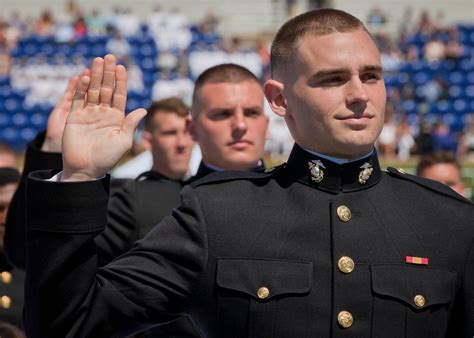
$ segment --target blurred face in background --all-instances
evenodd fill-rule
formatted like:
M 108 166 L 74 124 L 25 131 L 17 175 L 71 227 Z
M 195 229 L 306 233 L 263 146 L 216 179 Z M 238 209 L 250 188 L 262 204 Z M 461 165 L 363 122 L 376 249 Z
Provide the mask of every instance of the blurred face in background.
M 420 176 L 437 181 L 444 184 L 448 186 L 462 196 L 464 196 L 465 191 L 465 187 L 460 170 L 456 165 L 449 163 L 437 163 L 423 169 L 420 173 Z
M 195 141 L 199 143 L 204 163 L 223 169 L 246 170 L 257 166 L 263 155 L 268 123 L 268 118 L 264 113 L 263 101 L 264 97 L 262 88 L 258 82 L 251 80 L 244 80 L 240 82 L 206 83 L 199 90 L 197 97 L 193 103 L 193 117 L 190 121 L 190 130 Z
M 186 117 L 180 116 L 174 112 L 158 111 L 153 116 L 150 127 L 145 131 L 143 135 L 145 142 L 152 151 L 153 159 L 153 170 L 157 171 L 171 179 L 183 179 L 187 173 L 193 144 L 193 140 L 186 127 Z

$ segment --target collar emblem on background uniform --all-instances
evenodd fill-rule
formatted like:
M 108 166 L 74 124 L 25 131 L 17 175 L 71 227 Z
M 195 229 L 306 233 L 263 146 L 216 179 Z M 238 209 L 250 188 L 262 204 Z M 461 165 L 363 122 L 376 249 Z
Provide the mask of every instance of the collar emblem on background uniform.
M 326 168 L 320 160 L 312 160 L 311 162 L 307 162 L 310 170 L 311 175 L 311 179 L 316 182 L 320 182 L 323 180 L 324 176 L 324 172 L 325 171 L 321 170 Z
M 368 163 L 366 162 L 359 168 L 363 169 L 359 174 L 359 182 L 360 184 L 364 184 L 367 182 L 371 175 L 373 171 L 373 167 Z

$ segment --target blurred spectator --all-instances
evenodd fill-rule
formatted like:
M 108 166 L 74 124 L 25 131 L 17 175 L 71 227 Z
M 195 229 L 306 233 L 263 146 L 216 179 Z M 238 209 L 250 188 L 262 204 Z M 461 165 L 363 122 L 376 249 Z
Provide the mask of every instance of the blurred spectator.
M 383 128 L 377 142 L 377 147 L 379 152 L 381 156 L 388 160 L 392 160 L 395 156 L 397 145 L 397 124 L 395 120 L 394 111 L 392 104 L 387 104 L 386 109 Z
M 367 19 L 367 23 L 371 29 L 375 29 L 377 30 L 383 27 L 387 21 L 387 18 L 385 14 L 380 7 L 376 6 L 371 9 L 368 15 Z
M 123 36 L 128 37 L 135 35 L 139 32 L 140 26 L 140 21 L 137 15 L 132 12 L 130 8 L 126 8 L 122 10 L 117 12 L 117 16 L 115 19 L 115 28 L 121 32 Z
M 17 167 L 16 160 L 16 155 L 12 148 L 7 144 L 2 142 L 0 142 L 0 168 L 15 168 Z
M 162 50 L 169 50 L 174 49 L 183 50 L 188 47 L 192 40 L 192 35 L 189 29 L 189 23 L 185 15 L 180 12 L 176 9 L 174 9 L 170 12 L 163 12 L 160 7 L 156 7 L 148 19 L 150 33 L 154 39 L 158 47 Z
M 106 19 L 101 15 L 99 10 L 98 9 L 94 9 L 89 16 L 86 17 L 85 20 L 87 27 L 88 35 L 91 36 L 100 36 L 105 34 L 106 32 L 106 25 L 107 27 Z
M 107 52 L 113 54 L 118 58 L 116 59 L 121 59 L 128 58 L 131 52 L 131 47 L 130 45 L 119 30 L 115 30 L 113 33 L 112 37 L 108 40 L 105 47 Z
M 436 152 L 431 154 L 421 157 L 416 169 L 416 174 L 420 176 L 440 182 L 448 186 L 461 195 L 464 196 L 465 192 L 465 186 L 462 177 L 461 167 L 455 156 L 450 152 Z
M 434 144 L 434 151 L 449 151 L 456 154 L 458 150 L 458 142 L 455 138 L 453 134 L 449 125 L 443 122 L 438 122 L 435 126 L 433 138 Z
M 420 130 L 417 136 L 416 141 L 416 150 L 417 154 L 422 155 L 428 154 L 434 151 L 434 139 L 432 134 L 433 132 L 433 128 L 431 124 L 427 123 L 422 120 L 420 123 Z
M 405 161 L 409 159 L 413 150 L 415 146 L 415 143 L 410 126 L 406 118 L 403 118 L 398 127 L 397 135 L 398 133 L 397 152 L 398 158 L 403 161 Z
M 53 36 L 55 32 L 55 21 L 52 14 L 49 10 L 44 10 L 41 15 L 39 19 L 37 20 L 36 25 L 35 33 L 38 35 L 43 36 Z
M 74 29 L 74 34 L 76 39 L 86 37 L 88 34 L 88 29 L 85 20 L 83 16 L 79 16 L 74 23 L 73 27 Z
M 474 159 L 474 120 L 469 121 L 469 120 L 464 128 L 463 133 L 460 144 L 460 154 L 464 156 L 467 156 L 468 159 Z
M 455 60 L 459 59 L 463 54 L 464 52 L 464 47 L 460 44 L 459 39 L 459 33 L 456 27 L 453 26 L 448 29 L 448 40 L 446 44 L 446 46 L 445 55 L 446 59 Z
M 447 82 L 441 76 L 437 76 L 436 78 L 429 80 L 425 83 L 419 86 L 417 89 L 418 96 L 424 99 L 427 103 L 431 103 L 437 101 L 449 98 L 449 86 Z
M 423 51 L 424 58 L 429 62 L 438 62 L 442 60 L 446 57 L 446 46 L 438 37 L 434 36 L 432 36 L 429 41 L 425 44 Z
M 3 338 L 26 338 L 24 332 L 14 325 L 3 322 L 0 322 L 0 337 Z

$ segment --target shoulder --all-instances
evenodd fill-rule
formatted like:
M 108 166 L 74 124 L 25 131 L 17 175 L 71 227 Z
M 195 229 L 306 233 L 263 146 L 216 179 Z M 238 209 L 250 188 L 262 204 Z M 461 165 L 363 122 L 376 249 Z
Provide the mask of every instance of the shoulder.
M 418 176 L 409 174 L 402 169 L 398 169 L 391 167 L 387 167 L 387 174 L 393 178 L 402 180 L 413 183 L 423 188 L 431 191 L 437 194 L 441 195 L 472 205 L 470 201 L 458 194 L 453 190 L 447 186 L 438 182 Z
M 270 180 L 284 165 L 280 165 L 280 166 L 263 169 L 261 169 L 254 171 L 227 170 L 213 173 L 207 175 L 197 180 L 190 183 L 190 186 L 195 188 L 196 187 L 208 185 L 218 184 L 226 182 L 241 181 L 247 181 L 262 182 Z

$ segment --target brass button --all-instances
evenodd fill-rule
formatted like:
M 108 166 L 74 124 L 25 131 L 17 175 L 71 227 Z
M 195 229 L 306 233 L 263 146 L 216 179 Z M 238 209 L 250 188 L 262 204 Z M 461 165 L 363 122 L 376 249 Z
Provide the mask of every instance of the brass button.
M 422 307 L 425 305 L 425 300 L 424 296 L 420 295 L 416 295 L 414 298 L 414 302 L 416 306 L 421 308 Z
M 342 311 L 340 312 L 339 313 L 337 319 L 339 325 L 343 328 L 348 328 L 352 326 L 353 322 L 353 317 L 351 313 L 347 311 Z
M 11 298 L 7 296 L 4 296 L 0 297 L 0 307 L 5 309 L 9 309 L 11 306 Z
M 406 174 L 406 171 L 402 168 L 397 168 L 397 171 L 401 174 Z
M 347 273 L 351 273 L 354 269 L 355 265 L 353 260 L 350 257 L 344 256 L 340 258 L 338 262 L 338 267 L 340 271 L 347 274 Z
M 268 288 L 266 287 L 260 287 L 257 292 L 257 295 L 259 299 L 264 299 L 268 298 L 268 297 L 270 293 Z
M 337 207 L 337 214 L 340 220 L 344 222 L 348 222 L 351 218 L 351 213 L 350 209 L 346 206 L 344 205 L 342 205 Z
M 8 284 L 11 283 L 12 279 L 12 275 L 11 273 L 7 271 L 3 271 L 2 273 L 1 271 L 1 279 L 4 284 Z

